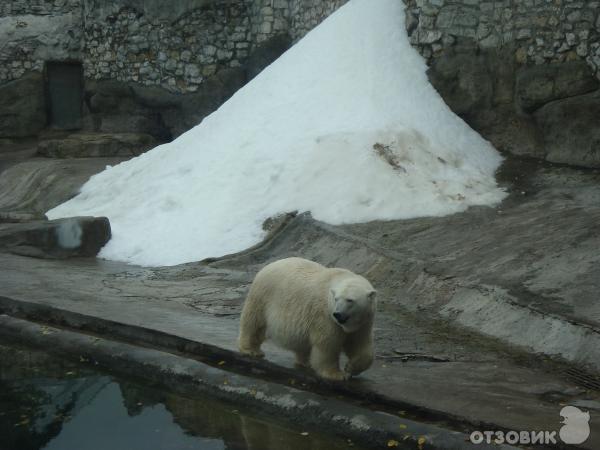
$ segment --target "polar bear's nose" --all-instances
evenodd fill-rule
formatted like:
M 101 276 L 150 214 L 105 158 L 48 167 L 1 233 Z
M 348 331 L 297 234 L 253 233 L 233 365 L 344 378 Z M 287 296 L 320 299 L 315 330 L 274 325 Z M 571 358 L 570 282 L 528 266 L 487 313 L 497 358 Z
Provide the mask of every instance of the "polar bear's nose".
M 343 324 L 348 320 L 348 316 L 341 313 L 336 312 L 334 313 L 333 314 L 334 319 L 335 318 L 338 323 Z

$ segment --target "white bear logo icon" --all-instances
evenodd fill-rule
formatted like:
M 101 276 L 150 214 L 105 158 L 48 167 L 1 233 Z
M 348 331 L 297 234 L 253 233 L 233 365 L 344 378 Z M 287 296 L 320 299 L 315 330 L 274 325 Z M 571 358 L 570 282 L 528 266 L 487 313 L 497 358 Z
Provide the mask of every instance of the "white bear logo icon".
M 559 435 L 562 441 L 567 444 L 580 444 L 586 441 L 590 434 L 589 422 L 590 418 L 589 412 L 585 412 L 574 406 L 564 406 L 560 412 L 560 415 L 565 419 L 560 423 L 564 424 L 559 431 Z

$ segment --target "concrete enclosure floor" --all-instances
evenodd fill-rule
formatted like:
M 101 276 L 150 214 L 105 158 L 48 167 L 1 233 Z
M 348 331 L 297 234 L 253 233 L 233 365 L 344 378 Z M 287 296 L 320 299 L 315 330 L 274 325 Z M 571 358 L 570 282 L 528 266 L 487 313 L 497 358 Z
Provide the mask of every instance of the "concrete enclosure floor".
M 592 418 L 600 416 L 600 306 L 596 299 L 600 281 L 600 233 L 596 230 L 600 219 L 600 173 L 561 166 L 552 166 L 531 160 L 508 159 L 497 176 L 510 195 L 498 208 L 475 208 L 447 217 L 371 223 L 335 227 L 313 220 L 309 215 L 291 216 L 259 246 L 235 255 L 172 267 L 144 268 L 94 259 L 41 260 L 0 252 L 0 311 L 9 315 L 134 344 L 172 351 L 197 343 L 196 353 L 225 362 L 222 367 L 282 384 L 300 386 L 307 391 L 319 391 L 402 413 L 417 420 L 430 421 L 464 432 L 486 429 L 527 430 L 557 430 L 560 426 L 559 410 L 569 404 L 590 411 Z M 366 276 L 380 292 L 380 308 L 376 323 L 377 359 L 372 369 L 343 385 L 318 383 L 310 372 L 295 370 L 291 354 L 267 345 L 267 361 L 250 361 L 235 352 L 240 306 L 255 273 L 270 261 L 291 255 L 302 256 L 329 266 L 345 267 Z M 104 161 L 35 159 L 1 164 L 0 212 L 42 210 L 73 195 L 86 178 L 103 167 Z M 22 182 L 27 164 L 36 166 L 50 184 Z M 592 434 L 583 448 L 600 447 L 600 423 L 591 420 Z M 79 175 L 72 177 L 53 177 L 48 174 L 65 173 L 65 166 Z M 18 202 L 33 198 L 32 208 L 19 209 Z M 6 186 L 16 186 L 8 195 Z

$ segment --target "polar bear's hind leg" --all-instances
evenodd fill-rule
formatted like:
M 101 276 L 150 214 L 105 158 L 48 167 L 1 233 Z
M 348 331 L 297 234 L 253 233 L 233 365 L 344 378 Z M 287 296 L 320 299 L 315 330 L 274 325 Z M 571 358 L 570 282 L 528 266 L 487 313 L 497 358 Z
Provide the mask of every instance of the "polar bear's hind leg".
M 246 306 L 253 301 L 251 293 L 246 300 L 246 304 L 242 311 L 240 323 L 239 346 L 239 351 L 244 354 L 254 357 L 260 358 L 264 357 L 264 353 L 260 348 L 266 337 L 266 323 L 262 307 L 257 309 Z

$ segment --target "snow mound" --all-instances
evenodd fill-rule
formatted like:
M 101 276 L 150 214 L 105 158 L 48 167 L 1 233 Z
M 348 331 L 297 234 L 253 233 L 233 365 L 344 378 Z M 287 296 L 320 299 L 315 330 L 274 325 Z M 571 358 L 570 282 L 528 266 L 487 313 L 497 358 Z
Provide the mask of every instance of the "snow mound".
M 311 211 L 314 218 L 333 224 L 446 215 L 464 210 L 471 205 L 489 205 L 498 202 L 505 194 L 495 184 L 494 173 L 501 160 L 496 150 L 450 111 L 426 78 L 426 66 L 419 54 L 410 46 L 404 27 L 404 8 L 400 0 L 351 0 L 305 37 L 199 125 L 173 141 L 92 177 L 78 196 L 48 212 L 49 218 L 83 215 L 108 216 L 114 235 L 99 256 L 141 265 L 173 265 L 240 251 L 258 242 L 264 235 L 261 225 L 269 217 L 289 211 Z

